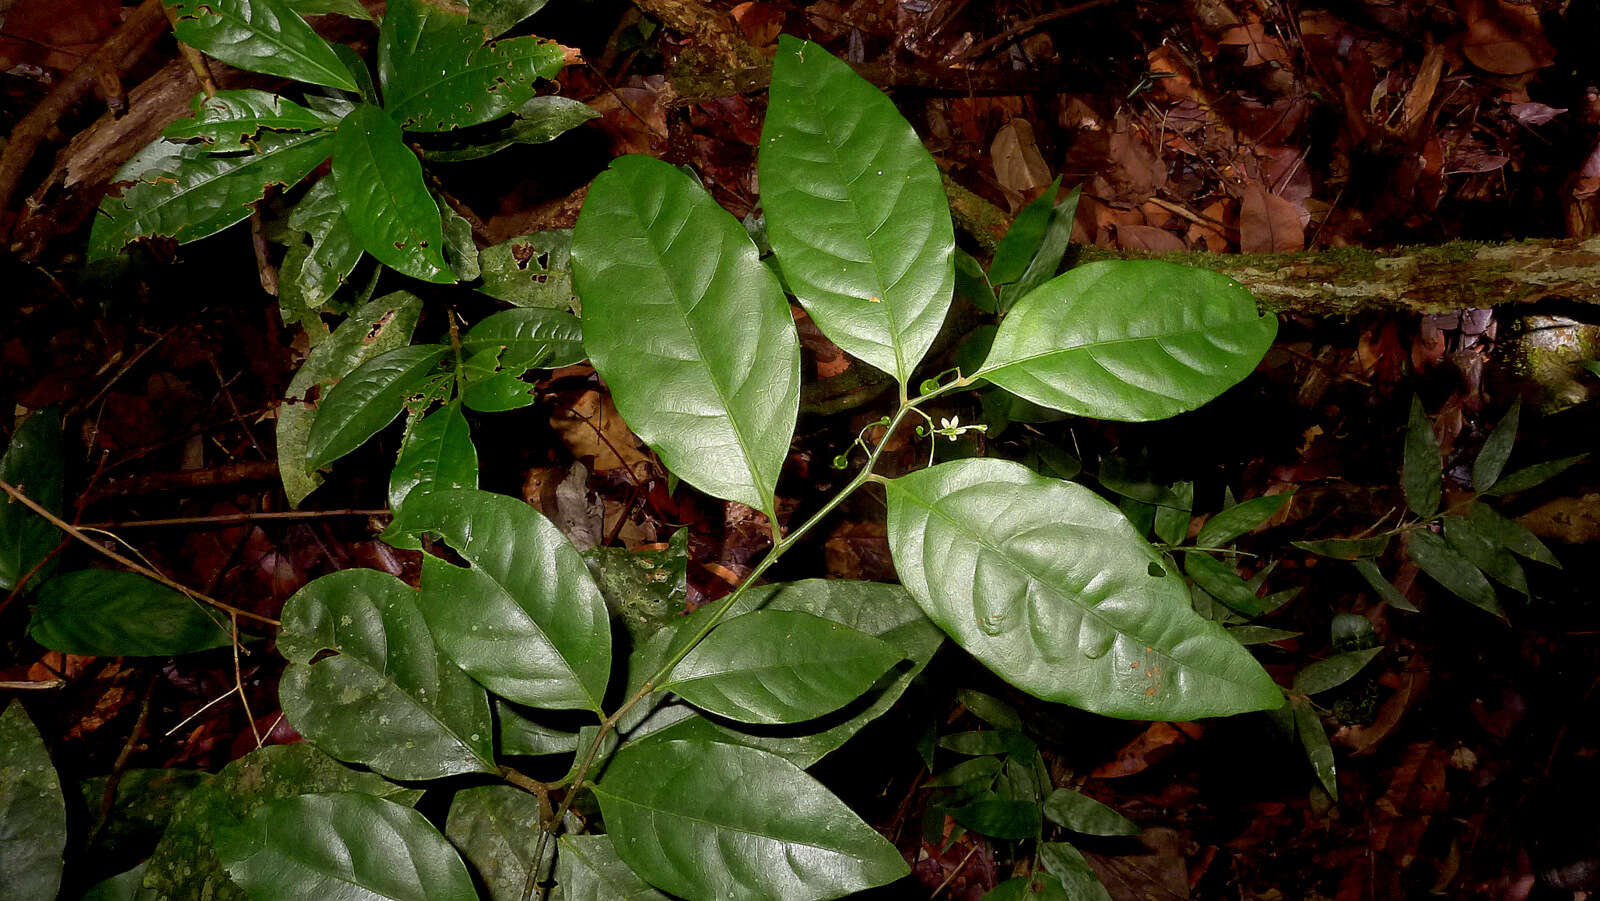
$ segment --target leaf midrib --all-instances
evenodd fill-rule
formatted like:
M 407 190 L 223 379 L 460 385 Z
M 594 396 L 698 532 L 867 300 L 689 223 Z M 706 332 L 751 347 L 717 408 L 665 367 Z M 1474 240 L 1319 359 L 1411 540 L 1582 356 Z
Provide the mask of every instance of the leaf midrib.
M 335 82 L 337 88 L 345 90 L 356 90 L 349 73 L 338 69 L 331 69 L 307 53 L 280 39 L 278 33 L 259 27 L 255 23 L 226 11 L 219 5 L 196 1 L 193 7 L 194 13 L 190 20 L 209 30 L 216 29 L 216 25 L 202 25 L 207 13 L 219 20 L 229 21 L 241 26 L 254 37 L 268 44 L 289 52 Z M 275 11 L 294 17 L 320 41 L 320 36 L 292 9 L 285 8 Z
M 251 168 L 277 159 L 280 155 L 306 146 L 318 138 L 328 139 L 332 137 L 331 131 L 325 129 L 305 134 L 305 139 L 284 144 L 267 152 L 252 151 L 238 166 L 211 174 L 184 190 L 180 184 L 174 192 L 139 210 L 127 207 L 132 214 L 128 221 L 142 231 L 148 217 L 179 199 L 186 198 L 223 179 L 232 177 Z M 175 175 L 181 173 L 181 164 L 192 160 L 180 161 L 180 170 L 172 173 L 163 172 L 149 173 L 139 178 L 138 183 L 154 187 L 163 183 L 163 179 L 175 179 Z M 261 189 L 263 196 L 268 185 L 283 182 L 276 180 L 263 185 Z
M 1164 339 L 1211 335 L 1218 327 L 1223 329 L 1251 324 L 1254 320 L 1232 320 L 1214 328 L 1198 327 L 1149 336 L 1134 336 L 1089 342 L 1068 347 L 1056 347 L 1012 359 L 992 367 L 982 367 L 971 375 L 972 379 L 983 378 L 1009 367 L 1022 365 L 1047 357 L 1086 353 L 1097 349 L 1141 342 L 1158 342 Z
M 424 261 L 438 271 L 445 271 L 447 267 L 439 265 L 429 258 L 430 251 L 439 255 L 439 250 L 417 233 L 412 208 L 413 204 L 401 205 L 399 195 L 390 183 L 389 174 L 379 161 L 370 129 L 364 126 L 358 130 L 359 146 L 365 153 L 368 162 L 376 174 L 375 182 L 387 196 L 388 208 L 395 211 L 395 217 Z M 381 116 L 387 118 L 388 114 L 378 107 L 366 106 Z M 403 133 L 399 146 L 404 150 Z
M 505 68 L 509 62 L 513 72 L 516 65 L 533 59 L 533 53 L 494 55 L 499 43 L 493 46 L 485 44 L 476 49 L 469 57 L 469 64 L 452 70 L 446 75 L 429 82 L 414 84 L 407 83 L 410 79 L 403 79 L 403 86 L 410 92 L 391 97 L 389 106 L 393 112 L 404 114 L 405 118 L 419 117 L 423 115 L 423 110 L 409 111 L 406 107 L 431 90 L 480 73 Z M 474 62 L 483 50 L 488 50 L 489 62 L 478 65 Z M 532 38 L 531 50 L 541 50 L 544 45 Z M 514 38 L 509 41 L 523 40 Z

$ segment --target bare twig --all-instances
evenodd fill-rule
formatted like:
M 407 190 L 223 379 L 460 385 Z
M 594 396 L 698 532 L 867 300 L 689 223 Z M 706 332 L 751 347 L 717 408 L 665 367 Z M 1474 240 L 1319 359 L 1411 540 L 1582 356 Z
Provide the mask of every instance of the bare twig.
M 1049 12 L 1024 20 L 1001 34 L 977 43 L 961 54 L 960 58 L 966 60 L 978 59 L 1001 46 L 1011 42 L 1049 23 L 1095 9 L 1113 4 L 1118 0 L 1087 0 L 1078 4 Z
M 223 528 L 242 524 L 268 522 L 289 522 L 333 518 L 391 516 L 391 511 L 387 509 L 339 509 L 335 510 L 312 510 L 257 512 L 144 520 L 134 520 L 87 524 L 81 526 L 86 529 L 112 530 L 135 528 L 172 527 Z

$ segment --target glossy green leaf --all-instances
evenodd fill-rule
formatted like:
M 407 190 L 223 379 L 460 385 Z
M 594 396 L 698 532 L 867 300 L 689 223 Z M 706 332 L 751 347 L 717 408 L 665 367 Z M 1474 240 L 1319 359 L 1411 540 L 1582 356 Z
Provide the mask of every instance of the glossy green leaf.
M 1206 553 L 1191 552 L 1183 555 L 1186 572 L 1200 588 L 1231 609 L 1246 617 L 1253 618 L 1270 612 L 1267 599 L 1259 597 L 1256 591 L 1238 575 L 1233 566 Z
M 457 281 L 443 256 L 444 238 L 440 213 L 425 185 L 420 161 L 404 141 L 400 125 L 380 108 L 363 103 L 342 120 L 334 137 L 332 176 L 347 220 L 362 248 L 384 264 L 400 272 L 425 281 L 448 284 Z
M 163 656 L 193 652 L 229 645 L 231 632 L 226 615 L 211 609 L 177 591 L 136 573 L 88 568 L 53 577 L 41 587 L 28 634 L 46 648 L 73 654 L 100 656 Z
M 258 901 L 302 901 L 309 898 L 391 899 L 395 901 L 477 901 L 477 895 L 465 865 L 447 841 L 416 810 L 368 795 L 348 793 L 304 794 L 270 802 L 254 810 L 243 823 L 217 830 L 217 851 L 229 875 Z
M 440 373 L 440 365 L 451 353 L 451 348 L 440 345 L 415 345 L 398 348 L 368 360 L 340 380 L 318 403 L 306 445 L 306 459 L 311 467 L 321 468 L 354 451 L 400 415 L 410 397 L 422 391 L 430 379 Z
M 541 825 L 539 800 L 529 793 L 506 784 L 473 786 L 458 791 L 452 799 L 443 832 L 476 875 L 489 901 L 522 901 L 522 890 L 529 871 Z M 547 867 L 552 848 L 547 846 L 545 857 Z
M 1410 612 L 1419 612 L 1413 603 L 1392 583 L 1384 576 L 1374 561 L 1367 558 L 1361 558 L 1353 561 L 1354 566 L 1371 588 L 1389 605 L 1400 610 Z
M 1504 613 L 1495 595 L 1494 589 L 1482 572 L 1466 558 L 1448 546 L 1444 539 L 1429 531 L 1415 530 L 1408 534 L 1407 547 L 1410 556 L 1420 569 L 1457 596 L 1490 613 L 1503 618 Z
M 286 0 L 164 0 L 172 14 L 176 38 L 213 57 L 241 69 L 352 91 L 359 89 L 351 74 L 332 49 L 291 7 Z
M 959 824 L 977 833 L 994 838 L 1007 839 L 1028 839 L 1037 837 L 1041 826 L 1041 810 L 1039 804 L 1027 801 L 1008 800 L 987 792 L 971 803 L 948 810 L 948 814 Z
M 1442 465 L 1437 437 L 1419 397 L 1413 395 L 1404 443 L 1402 485 L 1408 507 L 1417 515 L 1425 518 L 1433 516 L 1438 510 L 1442 493 Z
M 1010 284 L 1020 279 L 1044 240 L 1060 187 L 1060 177 L 1017 214 L 996 248 L 987 273 L 988 282 L 997 286 Z
M 611 640 L 605 603 L 579 555 L 554 526 L 534 509 L 515 499 L 482 491 L 446 490 L 412 498 L 402 510 L 404 531 L 436 534 L 469 564 L 465 569 L 430 555 L 423 559 L 423 609 L 438 645 L 480 683 L 506 699 L 536 707 L 555 709 L 581 708 L 599 712 L 610 670 Z
M 572 229 L 553 229 L 513 238 L 479 251 L 482 282 L 476 290 L 521 307 L 538 307 L 559 310 L 567 310 L 574 302 L 571 271 Z
M 578 749 L 578 733 L 556 729 L 534 720 L 503 700 L 497 700 L 494 705 L 498 740 L 497 752 L 506 755 L 541 756 L 573 753 Z
M 482 320 L 461 337 L 463 355 L 474 355 L 487 351 L 499 351 L 498 361 L 503 370 L 519 374 L 533 368 L 551 369 L 574 364 L 584 359 L 583 334 L 580 321 L 570 314 L 548 309 L 512 309 L 494 313 Z
M 1193 483 L 1185 481 L 1172 484 L 1172 491 L 1178 501 L 1176 505 L 1159 507 L 1156 511 L 1153 526 L 1153 531 L 1158 540 L 1165 544 L 1175 546 L 1181 544 L 1187 537 L 1192 517 L 1191 513 L 1193 504 Z
M 54 901 L 59 890 L 67 835 L 66 809 L 59 778 L 40 734 L 19 701 L 11 701 L 0 715 L 0 884 L 8 901 Z
M 246 218 L 271 185 L 294 186 L 334 152 L 334 135 L 327 132 L 269 132 L 259 135 L 251 153 L 228 155 L 209 154 L 203 145 L 169 144 L 173 149 L 154 166 L 133 175 L 126 168 L 118 174 L 117 181 L 134 181 L 117 196 L 106 196 L 92 227 L 88 251 L 90 259 L 109 258 L 134 239 L 153 236 L 166 237 L 182 244 L 208 237 Z
M 1065 789 L 1055 789 L 1046 799 L 1043 806 L 1044 815 L 1052 822 L 1077 833 L 1105 836 L 1126 835 L 1137 835 L 1142 831 L 1140 827 L 1108 806 L 1076 791 Z
M 487 27 L 491 36 L 499 35 L 540 10 L 545 6 L 548 0 L 473 0 L 470 4 L 470 19 Z
M 81 897 L 80 901 L 148 901 L 152 897 L 144 887 L 143 883 L 147 864 L 141 863 L 130 870 L 95 884 Z
M 707 494 L 753 506 L 775 520 L 774 488 L 791 440 L 799 405 L 799 340 L 788 306 L 774 276 L 762 263 L 745 229 L 684 172 L 654 158 L 632 155 L 618 159 L 592 183 L 575 230 L 572 249 L 575 283 L 584 305 L 584 341 L 593 365 L 610 387 L 617 408 L 632 430 L 658 453 L 669 470 Z
M 278 407 L 276 428 L 279 472 L 290 504 L 295 507 L 321 483 L 322 477 L 307 460 L 307 443 L 316 413 L 306 398 L 314 387 L 325 392 L 330 384 L 343 378 L 369 360 L 383 353 L 407 345 L 420 314 L 421 301 L 413 295 L 401 292 L 371 302 L 358 309 L 334 330 L 330 337 L 315 346 L 289 384 L 283 404 Z
M 1072 234 L 1081 188 L 1075 187 L 1066 196 L 1054 205 L 1042 239 L 1022 273 L 1014 282 L 1000 287 L 996 308 L 1004 316 L 1022 299 L 1038 287 L 1055 277 L 1060 270 Z
M 553 79 L 565 64 L 565 49 L 558 44 L 532 37 L 521 37 L 485 43 L 487 30 L 453 9 L 423 0 L 390 0 L 381 30 L 378 63 L 386 110 L 406 130 L 429 132 L 447 131 L 490 121 L 511 112 L 533 97 L 540 79 Z
M 612 837 L 608 835 L 589 835 L 567 834 L 560 839 L 556 875 L 560 901 L 666 901 L 665 897 L 645 883 L 617 854 Z
M 1269 627 L 1253 625 L 1242 625 L 1228 628 L 1229 634 L 1241 644 L 1246 645 L 1273 643 L 1297 637 L 1303 633 Z
M 406 497 L 414 491 L 427 491 L 456 488 L 476 488 L 478 481 L 478 458 L 460 402 L 453 402 L 413 422 L 404 442 L 389 482 L 389 503 L 392 510 L 398 510 Z
M 955 293 L 982 311 L 989 313 L 995 312 L 995 292 L 981 265 L 972 255 L 958 247 L 954 250 L 954 267 Z M 973 366 L 970 370 L 974 371 L 977 367 Z
M 1282 693 L 1251 656 L 1220 627 L 1193 612 L 1185 584 L 1112 506 L 1084 487 L 1041 477 L 1017 464 L 987 458 L 945 463 L 887 482 L 889 543 L 900 579 L 931 619 L 1001 677 L 1033 695 L 1113 716 L 1142 719 L 1187 719 L 1278 707 Z
M 427 150 L 426 155 L 429 162 L 447 163 L 472 161 L 489 156 L 515 144 L 539 144 L 548 142 L 570 130 L 600 117 L 601 113 L 583 102 L 557 95 L 536 96 L 521 105 L 510 123 L 488 140 L 478 140 L 455 147 Z
M 288 229 L 303 233 L 310 240 L 291 243 L 279 271 L 280 305 L 287 311 L 286 318 L 308 320 L 308 332 L 322 327 L 319 312 L 346 282 L 364 253 L 345 216 L 331 179 L 317 180 L 288 216 Z
M 1513 403 L 1485 440 L 1473 464 L 1473 487 L 1480 492 L 1487 491 L 1497 482 L 1512 452 L 1519 426 L 1521 401 L 1519 397 Z
M 1083 855 L 1078 849 L 1065 842 L 1040 842 L 1037 852 L 1041 864 L 1046 871 L 1060 880 L 1064 897 L 1069 901 L 1111 901 L 1111 896 Z
M 655 734 L 659 739 L 694 738 L 739 744 L 774 753 L 805 769 L 841 746 L 872 721 L 889 710 L 928 663 L 941 644 L 944 637 L 900 585 L 833 579 L 813 579 L 758 587 L 747 591 L 733 609 L 735 616 L 752 610 L 800 611 L 831 620 L 876 637 L 903 651 L 908 659 L 882 677 L 866 695 L 844 709 L 808 724 L 811 732 L 789 728 L 771 733 L 719 722 L 685 711 L 683 717 Z M 691 614 L 677 629 L 680 636 L 699 625 Z
M 680 662 L 662 686 L 696 706 L 740 722 L 775 724 L 801 722 L 838 709 L 864 693 L 905 654 L 876 637 L 807 613 L 764 610 L 726 620 Z
M 443 251 L 450 269 L 460 281 L 475 281 L 480 275 L 479 252 L 473 232 L 472 224 L 441 196 L 435 195 L 436 206 L 441 217 L 444 240 Z
M 413 805 L 423 792 L 400 787 L 372 773 L 348 769 L 307 743 L 266 746 L 234 761 L 180 802 L 148 865 L 146 879 L 149 895 L 157 901 L 188 901 L 202 897 L 214 901 L 250 901 L 250 896 L 227 875 L 216 855 L 214 839 L 217 830 L 239 823 L 254 809 L 270 801 L 309 792 L 354 791 Z
M 963 787 L 975 784 L 981 786 L 980 791 L 987 790 L 994 780 L 1000 773 L 1003 762 L 1000 758 L 992 756 L 982 756 L 965 760 L 933 776 L 924 785 L 930 788 L 944 788 Z
M 640 742 L 620 750 L 594 789 L 618 855 L 638 874 L 661 889 L 690 898 L 829 899 L 891 882 L 910 872 L 897 850 L 815 780 L 784 759 L 751 748 L 700 741 Z
M 1236 504 L 1223 510 L 1209 518 L 1196 536 L 1196 545 L 1202 547 L 1221 547 L 1256 528 L 1276 514 L 1293 495 L 1292 491 L 1286 493 L 1259 497 Z
M 372 17 L 360 0 L 285 0 L 288 6 L 303 16 L 327 14 L 337 14 L 359 19 L 370 20 Z
M 1022 731 L 1024 727 L 1021 715 L 1011 706 L 990 695 L 970 689 L 962 689 L 957 691 L 957 698 L 968 711 L 989 725 L 999 729 L 1009 729 L 1015 731 Z
M 1464 557 L 1490 578 L 1526 596 L 1530 593 L 1525 573 L 1520 564 L 1510 551 L 1485 532 L 1471 519 L 1458 515 L 1446 515 L 1442 522 L 1446 544 Z
M 1559 568 L 1560 564 L 1553 552 L 1530 531 L 1515 521 L 1503 517 L 1485 504 L 1478 503 L 1471 506 L 1468 511 L 1469 518 L 1481 533 L 1496 543 L 1525 558 Z
M 135 768 L 124 769 L 119 775 L 110 805 L 95 842 L 96 853 L 92 869 L 97 872 L 112 867 L 121 867 L 147 858 L 161 837 L 176 807 L 199 785 L 211 778 L 210 774 L 200 770 L 177 768 Z M 84 809 L 97 814 L 106 798 L 109 775 L 85 779 L 78 786 Z
M 781 36 L 757 161 L 768 236 L 790 287 L 822 332 L 847 352 L 907 385 L 941 328 L 954 290 L 953 229 L 938 167 L 915 132 L 887 96 L 817 44 Z
M 1344 684 L 1356 675 L 1384 650 L 1381 646 L 1362 650 L 1336 654 L 1309 664 L 1298 672 L 1294 678 L 1293 689 L 1297 693 L 1309 695 L 1324 692 Z
M 1219 273 L 1157 261 L 1104 261 L 1081 266 L 1042 285 L 1023 299 L 1001 324 L 979 376 L 1016 395 L 1052 409 L 1106 419 L 1137 421 L 1165 418 L 1201 406 L 1248 375 L 1272 343 L 1277 327 L 1276 316 L 1258 314 L 1254 297 L 1238 283 Z
M 198 139 L 217 146 L 216 150 L 240 150 L 262 131 L 316 131 L 329 125 L 314 112 L 279 95 L 253 89 L 218 91 L 212 98 L 199 93 L 193 101 L 191 115 L 170 124 L 161 133 L 170 140 L 182 141 Z
M 62 511 L 64 487 L 64 448 L 60 413 L 53 409 L 34 411 L 18 425 L 0 459 L 0 478 L 46 509 L 58 514 Z M 0 591 L 11 592 L 42 563 L 63 538 L 56 528 L 8 494 L 0 491 Z M 55 567 L 52 560 L 31 576 L 29 584 L 37 588 Z
M 1534 464 L 1503 476 L 1483 494 L 1491 496 L 1506 496 L 1535 487 L 1560 474 L 1585 459 L 1586 455 L 1578 455 Z
M 966 755 L 1031 754 L 1035 748 L 1032 742 L 1021 733 L 1013 730 L 1001 729 L 989 730 L 985 729 L 958 732 L 942 736 L 937 744 L 941 748 Z
M 1323 556 L 1343 560 L 1354 560 L 1379 556 L 1387 549 L 1391 536 L 1387 533 L 1365 538 L 1328 539 L 1290 542 L 1292 546 Z
M 1291 703 L 1298 736 L 1320 784 L 1334 800 L 1338 799 L 1337 771 L 1334 755 L 1321 719 L 1309 701 L 1304 699 L 1296 699 Z
M 336 758 L 362 764 L 394 779 L 423 780 L 471 772 L 495 772 L 492 756 L 492 725 L 487 694 L 437 649 L 419 608 L 416 591 L 392 576 L 374 570 L 350 569 L 323 576 L 300 590 L 285 604 L 277 647 L 289 662 L 278 690 L 283 711 L 295 729 Z

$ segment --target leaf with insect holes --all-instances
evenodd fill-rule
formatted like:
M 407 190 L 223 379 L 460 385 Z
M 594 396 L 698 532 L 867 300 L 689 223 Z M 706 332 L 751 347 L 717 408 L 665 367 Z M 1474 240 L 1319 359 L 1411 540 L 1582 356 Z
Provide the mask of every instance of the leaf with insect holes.
M 307 441 L 306 458 L 313 469 L 326 466 L 358 448 L 397 417 L 411 396 L 421 391 L 439 372 L 440 365 L 451 352 L 451 348 L 441 345 L 414 345 L 396 349 L 367 361 L 339 381 L 319 403 Z
M 420 161 L 404 142 L 401 127 L 379 107 L 363 103 L 341 120 L 334 138 L 332 176 L 347 220 L 362 248 L 384 264 L 400 272 L 425 281 L 448 284 L 458 280 L 445 259 L 443 226 L 439 209 L 425 185 Z
M 172 17 L 175 36 L 184 43 L 237 68 L 354 92 L 359 89 L 352 75 L 328 43 L 297 14 L 287 0 L 164 0 Z

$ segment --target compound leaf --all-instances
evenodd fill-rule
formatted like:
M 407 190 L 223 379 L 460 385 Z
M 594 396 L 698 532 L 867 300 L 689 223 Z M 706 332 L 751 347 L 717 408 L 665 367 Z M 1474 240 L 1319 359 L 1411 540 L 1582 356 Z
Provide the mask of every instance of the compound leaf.
M 762 264 L 747 231 L 684 172 L 654 158 L 632 155 L 617 159 L 592 184 L 577 223 L 572 250 L 575 281 L 584 305 L 584 343 L 592 362 L 611 389 L 616 406 L 632 430 L 659 454 L 668 469 L 707 494 L 755 507 L 775 522 L 774 486 L 790 445 L 799 403 L 799 347 L 795 325 L 775 276 Z
M 767 234 L 788 284 L 822 332 L 849 353 L 906 384 L 940 330 L 954 291 L 953 229 L 939 171 L 927 149 L 887 96 L 817 44 L 786 36 L 780 38 L 758 162 Z
M 430 379 L 438 373 L 440 364 L 452 351 L 443 345 L 415 345 L 395 349 L 367 361 L 339 381 L 318 404 L 306 444 L 306 459 L 313 469 L 326 466 L 358 448 L 397 417 L 411 396 L 423 390 Z
M 11 701 L 0 715 L 0 810 L 0 884 L 6 885 L 5 896 L 16 901 L 54 901 L 60 888 L 67 833 L 66 807 L 58 775 L 42 738 L 19 701 Z
M 59 514 L 62 509 L 64 485 L 62 424 L 59 412 L 53 409 L 33 411 L 16 429 L 0 460 L 0 478 L 49 511 Z M 8 494 L 0 491 L 0 591 L 11 592 L 43 562 L 62 538 L 55 527 Z M 29 584 L 38 585 L 54 566 L 53 560 L 33 575 Z
M 758 897 L 792 899 L 830 899 L 897 880 L 910 871 L 896 849 L 810 776 L 780 757 L 742 746 L 700 741 L 639 742 L 621 749 L 594 790 L 618 855 L 638 874 L 665 891 L 691 898 Z
M 905 657 L 902 651 L 875 637 L 808 613 L 764 610 L 729 619 L 717 627 L 678 664 L 661 687 L 674 692 L 696 706 L 740 722 L 776 724 L 806 721 L 844 706 L 867 691 L 891 666 Z
M 1142 831 L 1139 826 L 1110 807 L 1081 793 L 1067 789 L 1056 789 L 1044 800 L 1043 813 L 1051 822 L 1078 833 L 1103 836 L 1136 835 Z
M 599 710 L 610 671 L 611 639 L 605 603 L 582 559 L 552 523 L 526 504 L 508 497 L 473 490 L 441 490 L 409 499 L 396 530 L 436 534 L 469 564 L 464 568 L 430 555 L 423 559 L 422 607 L 438 645 L 481 684 L 509 700 L 541 708 Z
M 117 181 L 133 181 L 118 197 L 106 196 L 92 227 L 88 251 L 90 260 L 111 257 L 132 240 L 159 235 L 183 244 L 208 237 L 248 217 L 254 205 L 271 185 L 294 186 L 334 152 L 334 134 L 323 132 L 270 132 L 260 135 L 252 152 L 228 155 L 209 154 L 204 146 L 161 141 L 152 155 L 133 161 L 117 174 Z
M 1200 547 L 1221 547 L 1256 528 L 1276 514 L 1293 495 L 1292 491 L 1281 494 L 1264 496 L 1251 499 L 1226 508 L 1208 519 L 1197 535 L 1195 544 Z
M 484 123 L 511 112 L 533 97 L 539 79 L 553 79 L 565 64 L 566 50 L 558 44 L 528 36 L 485 43 L 488 34 L 484 26 L 470 21 L 467 16 L 426 0 L 391 0 L 380 32 L 379 69 L 387 111 L 405 130 L 439 132 Z
M 1503 619 L 1505 615 L 1495 595 L 1494 589 L 1482 572 L 1465 557 L 1453 549 L 1439 535 L 1420 529 L 1408 533 L 1407 548 L 1410 556 L 1420 569 L 1457 596 Z
M 1052 409 L 1106 419 L 1140 421 L 1165 418 L 1203 405 L 1248 375 L 1271 344 L 1277 330 L 1276 316 L 1259 314 L 1250 292 L 1226 276 L 1211 271 L 1155 261 L 1104 261 L 1081 266 L 1049 281 L 1021 300 L 999 327 L 987 359 L 976 375 L 1022 398 Z
M 1578 455 L 1530 465 L 1502 477 L 1484 493 L 1491 496 L 1505 496 L 1535 487 L 1556 476 L 1584 459 L 1586 455 Z
M 1530 594 L 1524 569 L 1511 552 L 1470 518 L 1458 515 L 1446 515 L 1442 522 L 1445 542 L 1489 577 L 1526 596 Z
M 1283 694 L 1256 661 L 1218 625 L 1202 619 L 1191 607 L 1187 587 L 1114 507 L 1083 486 L 1041 477 L 1018 464 L 994 459 L 971 459 L 946 463 L 888 481 L 888 536 L 895 565 L 903 583 L 931 619 L 1002 678 L 1038 697 L 1112 716 L 1139 719 L 1188 719 L 1279 707 Z
M 402 129 L 382 108 L 362 103 L 341 121 L 334 137 L 332 175 L 348 223 L 362 247 L 381 262 L 402 273 L 429 282 L 448 284 L 458 280 L 443 257 L 444 237 L 440 211 L 425 185 L 420 161 L 404 143 Z
M 416 591 L 392 576 L 374 570 L 350 569 L 323 576 L 300 590 L 285 605 L 277 647 L 289 662 L 278 689 L 284 713 L 296 730 L 337 758 L 363 764 L 394 779 L 424 780 L 465 773 L 492 772 L 492 724 L 487 694 L 437 649 L 419 607 Z
M 242 69 L 355 92 L 360 88 L 331 46 L 312 29 L 285 0 L 164 0 L 172 15 L 176 38 L 219 60 Z
M 408 807 L 363 793 L 304 794 L 270 802 L 255 809 L 244 822 L 217 830 L 217 851 L 229 875 L 258 901 L 297 901 L 308 898 L 354 898 L 397 901 L 478 901 L 467 868 L 450 845 L 421 814 Z
M 1486 505 L 1480 503 L 1470 506 L 1468 513 L 1469 518 L 1481 533 L 1496 543 L 1522 557 L 1560 568 L 1560 563 L 1553 553 L 1536 535 L 1515 521 L 1502 516 Z
M 49 580 L 42 586 L 29 628 L 31 637 L 45 647 L 71 654 L 102 656 L 165 656 L 199 651 L 229 645 L 231 640 L 225 617 L 175 590 L 136 573 L 110 570 L 87 569 L 67 573 Z

